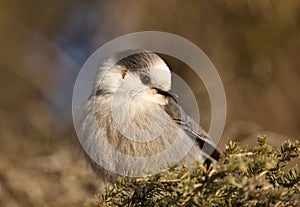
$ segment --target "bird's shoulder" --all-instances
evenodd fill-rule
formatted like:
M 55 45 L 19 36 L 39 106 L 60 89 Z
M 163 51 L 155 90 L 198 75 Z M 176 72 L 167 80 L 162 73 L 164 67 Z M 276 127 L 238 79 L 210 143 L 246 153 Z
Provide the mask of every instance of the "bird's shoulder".
M 207 158 L 213 158 L 213 160 L 218 160 L 219 158 L 219 152 L 216 147 L 214 143 L 212 141 L 208 133 L 199 126 L 192 118 L 187 115 L 178 103 L 174 98 L 169 97 L 166 105 L 165 106 L 165 110 L 170 117 L 181 127 L 190 138 L 195 139 L 195 143 L 205 152 L 203 153 L 207 152 L 208 156 Z

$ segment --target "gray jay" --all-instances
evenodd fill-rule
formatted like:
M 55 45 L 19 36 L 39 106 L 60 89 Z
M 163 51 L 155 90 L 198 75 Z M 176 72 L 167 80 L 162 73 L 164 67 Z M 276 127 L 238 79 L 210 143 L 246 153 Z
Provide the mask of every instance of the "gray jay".
M 195 160 L 201 163 L 211 163 L 219 158 L 219 153 L 214 144 L 207 133 L 185 113 L 176 100 L 176 96 L 171 90 L 171 73 L 165 62 L 155 53 L 143 50 L 129 50 L 118 53 L 104 62 L 100 67 L 96 77 L 92 93 L 81 109 L 80 121 L 81 125 L 79 135 L 80 141 L 93 168 L 102 178 L 113 182 L 118 175 L 141 176 L 152 173 L 156 173 L 181 161 L 189 163 Z

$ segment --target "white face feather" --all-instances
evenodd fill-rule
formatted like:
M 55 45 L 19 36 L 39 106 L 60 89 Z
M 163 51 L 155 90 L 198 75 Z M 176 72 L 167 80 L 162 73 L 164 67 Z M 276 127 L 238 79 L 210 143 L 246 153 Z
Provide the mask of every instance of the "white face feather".
M 156 87 L 164 91 L 169 91 L 171 88 L 171 73 L 168 67 L 165 62 L 161 59 L 157 59 L 153 64 L 153 65 L 150 70 L 150 76 L 155 86 Z
M 153 54 L 150 59 L 147 63 L 148 67 L 146 68 L 138 68 L 135 70 L 131 70 L 122 65 L 114 64 L 114 59 L 108 60 L 100 69 L 100 73 L 98 74 L 94 92 L 100 89 L 109 93 L 112 94 L 120 93 L 120 95 L 126 95 L 130 94 L 135 93 L 134 99 L 138 99 L 135 101 L 143 101 L 155 103 L 162 105 L 166 104 L 166 100 L 164 96 L 158 93 L 152 88 L 157 88 L 163 91 L 169 91 L 171 88 L 171 73 L 168 67 L 164 61 L 157 55 Z M 143 84 L 141 80 L 141 74 L 147 75 L 150 79 L 150 84 L 148 85 Z

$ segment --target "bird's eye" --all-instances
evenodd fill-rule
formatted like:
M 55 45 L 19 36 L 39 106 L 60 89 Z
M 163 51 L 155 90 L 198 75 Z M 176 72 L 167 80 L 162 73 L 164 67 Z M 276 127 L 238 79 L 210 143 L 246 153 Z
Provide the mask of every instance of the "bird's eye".
M 146 75 L 141 75 L 140 78 L 141 82 L 146 85 L 150 83 L 150 77 Z

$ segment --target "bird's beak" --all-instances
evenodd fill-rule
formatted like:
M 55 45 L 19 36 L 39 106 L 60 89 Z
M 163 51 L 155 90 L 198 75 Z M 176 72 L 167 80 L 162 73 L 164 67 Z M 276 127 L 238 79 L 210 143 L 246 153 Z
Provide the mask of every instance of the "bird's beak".
M 157 93 L 165 96 L 170 97 L 174 99 L 178 98 L 178 95 L 172 91 L 171 90 L 167 91 L 162 90 L 158 88 L 152 88 L 154 89 L 158 92 Z

